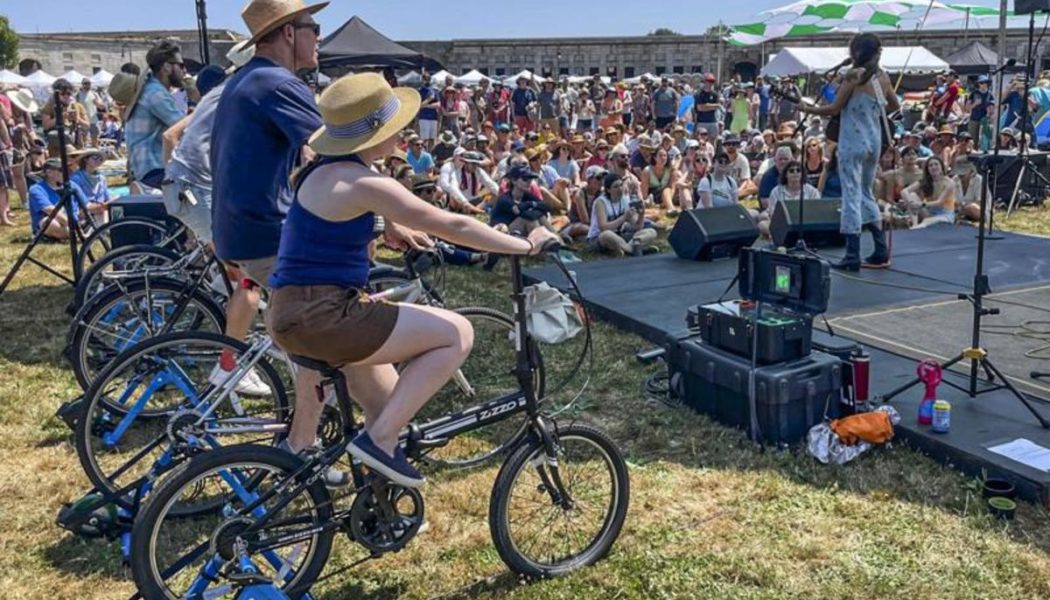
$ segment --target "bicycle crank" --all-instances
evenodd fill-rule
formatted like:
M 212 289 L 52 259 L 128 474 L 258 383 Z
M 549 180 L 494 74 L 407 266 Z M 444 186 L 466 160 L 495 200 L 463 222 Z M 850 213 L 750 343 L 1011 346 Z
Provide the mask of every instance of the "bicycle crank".
M 378 479 L 358 493 L 345 522 L 350 538 L 368 549 L 374 554 L 380 554 L 402 550 L 418 532 L 424 520 L 424 501 L 422 496 L 417 490 L 396 485 L 383 480 Z

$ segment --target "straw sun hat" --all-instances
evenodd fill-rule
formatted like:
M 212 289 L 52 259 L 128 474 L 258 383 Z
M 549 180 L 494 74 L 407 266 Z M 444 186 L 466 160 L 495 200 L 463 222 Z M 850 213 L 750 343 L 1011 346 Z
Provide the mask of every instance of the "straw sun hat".
M 379 73 L 361 73 L 340 78 L 327 87 L 320 97 L 319 106 L 324 125 L 310 137 L 309 146 L 320 155 L 340 155 L 356 153 L 374 146 L 386 140 L 406 127 L 415 118 L 421 103 L 419 94 L 415 89 L 404 87 L 392 88 Z
M 279 27 L 302 15 L 315 13 L 327 6 L 329 2 L 307 5 L 301 0 L 251 0 L 242 11 L 241 15 L 251 34 L 251 37 L 244 46 L 253 46 L 262 38 Z
M 39 110 L 39 105 L 34 98 L 30 91 L 23 89 L 11 90 L 6 92 L 6 96 L 11 100 L 12 104 L 24 112 L 31 114 L 36 114 Z

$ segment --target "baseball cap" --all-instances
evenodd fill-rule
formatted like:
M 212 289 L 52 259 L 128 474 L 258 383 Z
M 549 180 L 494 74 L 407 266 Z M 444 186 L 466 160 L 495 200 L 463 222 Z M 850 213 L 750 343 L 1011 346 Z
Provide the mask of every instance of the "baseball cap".
M 457 146 L 453 152 L 453 156 L 454 158 L 458 157 L 462 157 L 463 155 L 467 153 L 467 150 L 461 146 Z
M 509 124 L 505 123 L 500 123 L 497 127 L 497 131 L 504 132 L 510 132 L 511 128 Z
M 619 142 L 610 152 L 610 156 L 629 156 L 630 153 L 625 144 Z
M 709 73 L 705 75 L 704 80 L 706 82 L 715 82 L 716 80 L 715 76 L 711 73 Z
M 520 152 L 525 149 L 525 145 L 523 141 L 519 139 L 520 140 L 514 140 L 511 144 L 511 150 L 515 152 Z
M 417 175 L 412 177 L 412 187 L 413 191 L 418 192 L 427 189 L 436 187 L 436 183 L 434 179 L 426 175 Z
M 586 179 L 591 179 L 597 177 L 603 177 L 609 172 L 599 165 L 593 165 L 588 167 L 585 173 Z
M 699 141 L 694 139 L 689 139 L 686 143 L 686 148 L 698 148 L 700 145 Z
M 45 161 L 43 166 L 44 170 L 52 169 L 57 170 L 61 170 L 62 166 L 61 160 L 57 158 L 50 158 Z
M 724 137 L 723 144 L 726 145 L 740 145 L 741 141 L 738 135 L 732 133 Z
M 508 179 L 535 179 L 539 177 L 526 166 L 519 165 L 510 169 L 507 174 Z
M 462 153 L 461 157 L 464 162 L 475 164 L 481 164 L 485 162 L 485 156 L 479 152 L 467 151 Z

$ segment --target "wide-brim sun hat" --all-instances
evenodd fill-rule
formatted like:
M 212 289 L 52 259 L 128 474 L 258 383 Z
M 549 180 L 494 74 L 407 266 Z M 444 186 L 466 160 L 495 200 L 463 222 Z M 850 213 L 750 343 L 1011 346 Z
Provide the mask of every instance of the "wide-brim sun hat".
M 251 0 L 242 11 L 241 15 L 252 36 L 244 46 L 253 46 L 262 38 L 279 27 L 302 15 L 313 14 L 325 8 L 329 3 L 328 1 L 310 5 L 305 4 L 302 0 Z
M 315 152 L 322 155 L 340 155 L 356 153 L 374 146 L 388 139 L 409 125 L 418 113 L 421 102 L 420 95 L 415 89 L 406 87 L 391 88 L 388 82 L 379 73 L 361 73 L 340 78 L 327 87 L 321 96 L 318 104 L 324 125 L 312 134 L 308 143 Z
M 35 114 L 39 111 L 40 107 L 30 91 L 23 89 L 6 91 L 5 95 L 10 99 L 11 103 L 22 111 L 31 114 Z
M 234 68 L 238 68 L 242 67 L 250 60 L 254 57 L 255 51 L 255 47 L 248 44 L 249 40 L 242 40 L 230 48 L 226 55 L 227 60 L 229 60 Z

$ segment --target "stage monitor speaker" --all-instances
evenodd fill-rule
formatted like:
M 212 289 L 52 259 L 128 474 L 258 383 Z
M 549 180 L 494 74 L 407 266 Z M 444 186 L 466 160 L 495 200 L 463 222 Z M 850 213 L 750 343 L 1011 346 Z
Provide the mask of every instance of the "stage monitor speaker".
M 710 260 L 717 257 L 734 255 L 742 247 L 752 245 L 759 235 L 757 225 L 748 212 L 746 208 L 740 205 L 697 209 L 682 212 L 669 235 L 669 242 L 678 257 L 690 260 Z
M 771 237 L 776 245 L 790 248 L 796 245 L 800 232 L 804 233 L 804 237 L 808 245 L 818 247 L 840 246 L 845 244 L 845 238 L 840 232 L 841 199 L 821 199 L 817 200 L 805 200 L 804 215 L 804 222 L 800 221 L 799 199 L 777 202 L 771 215 L 770 228 Z
M 1050 11 L 1050 0 L 1015 0 L 1014 5 L 1014 15 L 1020 15 Z

